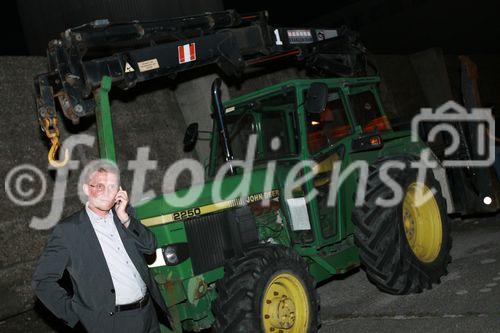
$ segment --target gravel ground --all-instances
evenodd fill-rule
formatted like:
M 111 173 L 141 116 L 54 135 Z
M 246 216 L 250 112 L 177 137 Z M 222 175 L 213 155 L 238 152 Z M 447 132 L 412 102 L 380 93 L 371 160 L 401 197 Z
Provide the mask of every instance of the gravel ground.
M 340 278 L 335 278 L 319 287 L 319 292 L 322 302 L 322 325 L 319 333 L 338 332 L 427 332 L 500 332 L 500 215 L 493 217 L 455 221 L 453 229 L 453 245 L 452 254 L 453 260 L 449 267 L 449 274 L 443 278 L 441 284 L 420 294 L 404 296 L 396 296 L 385 294 L 368 282 L 363 271 L 359 270 Z M 42 333 L 57 332 L 75 332 L 67 329 L 41 307 L 34 310 L 30 310 L 16 316 L 0 321 L 0 332 L 32 332 Z

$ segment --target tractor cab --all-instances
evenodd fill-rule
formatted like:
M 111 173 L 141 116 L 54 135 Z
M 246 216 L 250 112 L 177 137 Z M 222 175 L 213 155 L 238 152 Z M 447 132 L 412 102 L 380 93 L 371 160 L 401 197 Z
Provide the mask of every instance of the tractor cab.
M 377 88 L 378 78 L 350 79 L 339 78 L 320 80 L 298 80 L 290 81 L 233 99 L 225 103 L 222 118 L 227 130 L 228 144 L 235 160 L 245 160 L 247 153 L 252 153 L 255 165 L 264 164 L 271 160 L 284 161 L 299 159 L 312 159 L 330 152 L 340 145 L 341 141 L 355 133 L 361 136 L 391 130 L 390 123 L 385 115 Z M 208 176 L 213 177 L 220 166 L 225 163 L 222 136 L 216 134 L 219 130 L 215 116 L 211 140 L 211 152 L 208 169 Z M 256 135 L 255 152 L 247 152 L 250 136 Z M 194 125 L 190 125 L 188 132 L 193 130 Z M 310 93 L 311 89 L 315 89 L 314 93 Z
M 233 99 L 218 108 L 217 99 L 220 95 L 214 93 L 213 126 L 211 141 L 211 151 L 207 172 L 207 179 L 214 178 L 225 163 L 230 164 L 238 160 L 252 163 L 252 170 L 263 169 L 272 162 L 277 164 L 273 188 L 282 188 L 291 169 L 299 167 L 298 174 L 307 172 L 307 164 L 301 164 L 300 161 L 314 161 L 315 178 L 290 192 L 292 202 L 299 202 L 312 191 L 319 193 L 316 197 L 308 202 L 301 202 L 302 212 L 290 212 L 292 223 L 289 232 L 297 245 L 304 246 L 316 245 L 321 246 L 339 242 L 352 232 L 352 225 L 343 221 L 335 221 L 340 209 L 349 210 L 349 215 L 351 207 L 342 207 L 343 203 L 333 206 L 328 204 L 328 196 L 331 184 L 331 173 L 336 161 L 347 166 L 353 157 L 349 152 L 361 153 L 382 148 L 384 133 L 392 133 L 391 127 L 383 109 L 377 87 L 379 78 L 366 78 L 340 78 L 316 80 L 292 80 Z M 356 187 L 354 175 L 347 179 L 344 191 L 354 192 Z M 294 222 L 293 217 L 301 214 L 306 214 L 310 222 L 305 224 L 299 221 Z M 193 131 L 196 125 L 190 125 L 185 136 L 198 137 Z M 243 174 L 243 168 L 234 167 L 234 174 Z

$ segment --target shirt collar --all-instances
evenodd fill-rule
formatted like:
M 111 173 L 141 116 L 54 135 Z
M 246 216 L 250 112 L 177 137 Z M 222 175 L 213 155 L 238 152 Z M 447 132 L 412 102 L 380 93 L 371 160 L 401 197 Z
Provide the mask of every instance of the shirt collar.
M 87 201 L 85 205 L 85 208 L 88 215 L 92 223 L 93 222 L 97 222 L 104 221 L 109 219 L 113 220 L 113 214 L 111 208 L 109 211 L 107 215 L 103 217 L 102 217 L 98 215 L 89 208 L 89 202 Z

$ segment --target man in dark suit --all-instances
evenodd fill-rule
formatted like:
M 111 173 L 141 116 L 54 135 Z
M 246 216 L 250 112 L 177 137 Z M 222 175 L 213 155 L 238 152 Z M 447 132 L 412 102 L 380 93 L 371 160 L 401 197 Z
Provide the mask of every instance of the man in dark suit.
M 83 190 L 88 199 L 83 209 L 62 221 L 55 227 L 41 256 L 33 276 L 32 286 L 36 294 L 46 307 L 72 328 L 80 321 L 88 332 L 116 332 L 147 333 L 159 332 L 158 316 L 169 327 L 169 314 L 158 288 L 149 271 L 144 256 L 154 253 L 156 249 L 156 242 L 153 234 L 140 223 L 129 206 L 127 193 L 119 186 L 119 172 L 117 167 L 109 161 L 95 161 L 85 169 L 83 180 Z M 69 273 L 73 287 L 73 295 L 69 295 L 58 283 L 66 269 Z M 157 317 L 154 302 L 158 311 Z

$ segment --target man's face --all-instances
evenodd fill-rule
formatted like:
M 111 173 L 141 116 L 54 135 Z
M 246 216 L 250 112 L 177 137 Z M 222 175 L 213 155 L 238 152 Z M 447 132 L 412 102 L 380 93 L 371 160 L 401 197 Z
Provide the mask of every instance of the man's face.
M 114 200 L 119 188 L 119 183 L 117 175 L 107 172 L 96 171 L 92 174 L 88 183 L 83 185 L 83 189 L 88 198 L 89 206 L 105 212 L 109 211 L 115 204 Z

